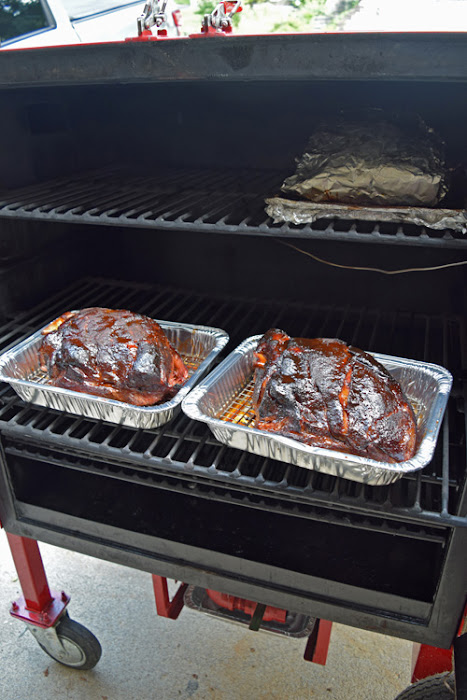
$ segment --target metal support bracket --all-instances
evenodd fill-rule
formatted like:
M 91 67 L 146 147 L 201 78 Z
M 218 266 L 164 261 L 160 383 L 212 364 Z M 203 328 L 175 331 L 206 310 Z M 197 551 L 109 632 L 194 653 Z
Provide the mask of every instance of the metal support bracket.
M 62 616 L 71 598 L 66 593 L 62 592 L 51 591 L 51 599 L 49 605 L 40 610 L 35 610 L 28 607 L 24 597 L 21 597 L 12 603 L 10 610 L 10 614 L 14 617 L 26 623 L 42 629 L 47 629 L 53 627 Z
M 137 34 L 139 40 L 150 39 L 163 39 L 168 37 L 167 26 L 167 17 L 166 12 L 167 0 L 147 0 L 142 13 L 137 19 Z M 155 35 L 151 32 L 151 27 L 155 27 L 156 33 Z
M 210 14 L 206 14 L 203 19 L 201 33 L 197 34 L 191 34 L 190 38 L 194 37 L 228 35 L 232 33 L 232 18 L 235 13 L 242 11 L 242 0 L 221 0 Z
M 156 575 L 152 575 L 155 598 L 156 608 L 158 615 L 171 619 L 177 619 L 184 605 L 184 595 L 188 585 L 189 584 L 181 583 L 172 599 L 170 600 L 168 591 L 167 578 Z
M 41 628 L 48 628 L 53 626 L 63 614 L 70 598 L 64 591 L 58 592 L 50 590 L 48 584 L 39 549 L 38 543 L 34 540 L 7 533 L 7 537 L 23 595 L 11 605 L 10 614 L 16 618 Z
M 304 654 L 304 659 L 321 665 L 326 665 L 332 627 L 332 622 L 320 619 L 316 619 L 314 628 L 308 639 Z

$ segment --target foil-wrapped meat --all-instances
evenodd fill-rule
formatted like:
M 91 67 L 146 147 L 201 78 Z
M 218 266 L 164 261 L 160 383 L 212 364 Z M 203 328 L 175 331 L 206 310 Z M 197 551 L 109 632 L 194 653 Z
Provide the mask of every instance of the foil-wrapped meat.
M 348 204 L 358 206 L 396 206 L 435 207 L 447 193 L 448 169 L 445 162 L 444 143 L 420 118 L 383 118 L 378 110 L 373 110 L 357 117 L 345 114 L 320 124 L 312 132 L 305 150 L 298 159 L 295 173 L 285 180 L 281 188 L 284 193 L 313 202 Z
M 47 373 L 50 383 L 56 386 L 140 406 L 153 405 L 172 398 L 188 377 L 188 372 L 179 354 L 170 344 L 165 333 L 158 323 L 152 319 L 129 311 L 94 307 L 74 312 L 68 312 L 50 324 L 43 332 L 44 336 L 39 353 L 39 359 L 42 370 Z
M 400 462 L 410 459 L 415 453 L 417 436 L 415 415 L 400 386 L 387 370 L 370 355 L 337 339 L 293 339 L 279 329 L 271 329 L 262 338 L 257 346 L 253 404 L 256 428 L 277 433 L 309 445 L 348 453 L 386 462 Z

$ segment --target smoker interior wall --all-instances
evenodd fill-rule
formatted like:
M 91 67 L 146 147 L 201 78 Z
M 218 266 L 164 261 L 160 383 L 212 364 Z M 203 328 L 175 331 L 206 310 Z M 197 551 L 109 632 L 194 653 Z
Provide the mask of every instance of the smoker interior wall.
M 0 102 L 0 179 L 4 185 L 13 186 L 108 164 L 129 165 L 140 171 L 144 168 L 154 171 L 163 166 L 278 168 L 291 169 L 316 122 L 343 109 L 378 107 L 388 113 L 410 111 L 421 115 L 446 140 L 449 162 L 454 165 L 465 160 L 467 149 L 467 85 L 459 82 L 321 81 L 218 82 L 206 80 L 195 84 L 178 81 L 171 83 L 90 87 L 64 87 L 5 91 Z
M 434 271 L 390 276 L 377 273 L 337 268 L 318 262 L 268 237 L 245 237 L 175 231 L 141 230 L 102 226 L 61 225 L 56 223 L 0 219 L 0 238 L 6 251 L 10 244 L 11 258 L 0 262 L 0 316 L 4 317 L 29 308 L 78 279 L 91 276 L 176 286 L 210 295 L 312 304 L 316 303 L 342 307 L 349 306 L 434 314 L 463 314 L 466 307 L 466 276 L 463 267 Z M 327 260 L 348 266 L 368 266 L 387 269 L 431 266 L 462 259 L 464 251 L 388 246 L 384 245 L 368 246 L 298 239 L 293 241 L 299 248 Z
M 310 304 L 314 302 L 343 306 L 347 304 L 378 309 L 400 309 L 431 313 L 464 313 L 466 276 L 462 267 L 429 272 L 388 276 L 379 273 L 337 268 L 316 261 L 308 256 L 284 246 L 281 242 L 267 237 L 218 236 L 211 234 L 140 232 L 138 236 L 126 236 L 123 229 L 120 233 L 119 253 L 121 265 L 119 273 L 120 277 L 146 281 L 155 276 L 160 283 L 174 284 L 204 292 L 271 300 L 288 300 Z M 464 251 L 399 248 L 391 246 L 367 246 L 344 243 L 298 240 L 289 241 L 303 251 L 311 253 L 325 260 L 346 266 L 367 266 L 384 269 L 419 268 L 464 259 Z
M 19 220 L 0 219 L 0 322 L 17 313 L 26 310 L 93 269 L 93 261 L 99 262 L 101 256 L 97 252 L 99 244 L 94 244 L 95 256 L 88 255 L 92 245 L 90 233 L 83 230 L 79 237 L 79 241 L 75 241 L 73 235 L 68 226 L 39 222 L 27 222 Z
M 92 232 L 83 228 L 79 231 L 63 224 L 37 221 L 24 221 L 17 219 L 0 219 L 0 322 L 15 314 L 26 310 L 80 278 L 92 274 L 105 274 L 105 258 L 103 248 L 108 248 L 105 235 L 97 239 L 93 236 Z

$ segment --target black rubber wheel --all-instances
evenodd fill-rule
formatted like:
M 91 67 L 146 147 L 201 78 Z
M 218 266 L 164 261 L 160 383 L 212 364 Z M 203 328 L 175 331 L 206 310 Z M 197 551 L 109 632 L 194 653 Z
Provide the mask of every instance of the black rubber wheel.
M 443 673 L 423 679 L 413 684 L 400 693 L 394 700 L 455 700 L 456 696 L 455 689 L 454 673 Z
M 80 670 L 88 670 L 94 668 L 101 656 L 102 652 L 101 646 L 98 640 L 88 629 L 65 614 L 58 623 L 56 630 L 58 636 L 63 646 L 63 653 L 57 654 L 39 642 L 39 646 L 52 658 L 58 662 L 68 667 Z

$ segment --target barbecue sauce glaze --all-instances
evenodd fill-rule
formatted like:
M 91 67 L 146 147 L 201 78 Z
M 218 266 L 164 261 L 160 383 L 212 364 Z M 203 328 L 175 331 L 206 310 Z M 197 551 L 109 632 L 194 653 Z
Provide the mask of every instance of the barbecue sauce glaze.
M 71 390 L 91 394 L 140 406 L 151 405 L 167 400 L 173 396 L 188 377 L 188 372 L 180 356 L 170 344 L 163 330 L 157 322 L 150 318 L 129 311 L 92 307 L 75 312 L 68 312 L 52 323 L 43 331 L 44 336 L 39 355 L 41 367 L 48 374 L 51 384 Z
M 293 339 L 279 329 L 271 329 L 261 339 L 257 347 L 253 405 L 256 417 L 255 427 L 297 440 L 308 445 L 335 450 L 387 462 L 400 462 L 412 458 L 416 447 L 416 420 L 413 410 L 397 382 L 380 363 L 368 354 L 337 339 Z

